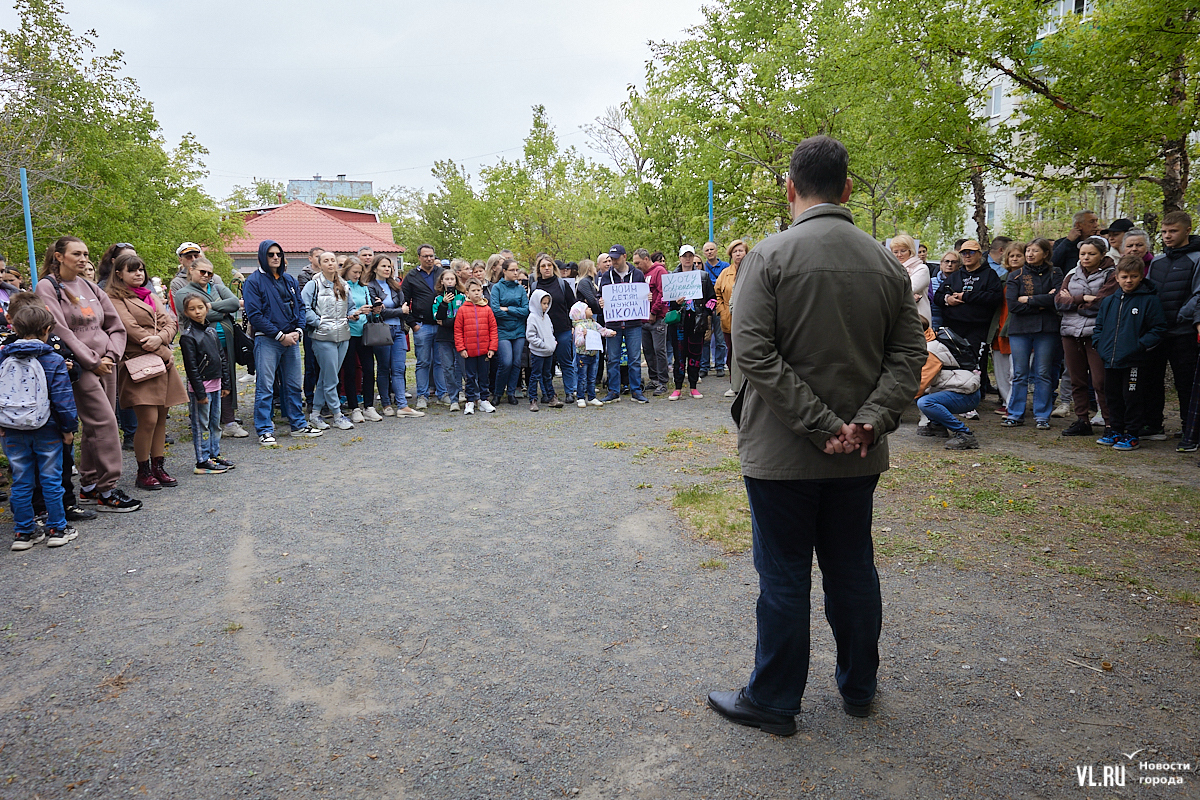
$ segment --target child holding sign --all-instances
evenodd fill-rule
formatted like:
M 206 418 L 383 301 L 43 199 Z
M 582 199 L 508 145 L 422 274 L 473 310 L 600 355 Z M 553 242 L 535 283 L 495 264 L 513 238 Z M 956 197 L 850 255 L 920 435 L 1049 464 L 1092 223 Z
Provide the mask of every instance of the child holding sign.
M 602 337 L 611 337 L 615 335 L 615 331 L 600 326 L 594 321 L 592 310 L 588 304 L 582 301 L 574 304 L 569 311 L 572 322 L 575 348 L 577 352 L 578 406 L 582 408 L 589 404 L 596 406 L 605 405 L 596 396 L 596 380 L 598 368 L 598 359 L 602 344 Z
M 681 271 L 663 276 L 663 287 L 664 297 L 674 297 L 669 304 L 670 310 L 666 318 L 668 325 L 667 337 L 673 352 L 673 371 L 675 388 L 667 398 L 671 401 L 681 399 L 685 367 L 691 396 L 696 399 L 703 398 L 697 387 L 699 377 L 701 353 L 710 318 L 716 305 L 716 298 L 711 281 L 705 271 L 681 265 Z

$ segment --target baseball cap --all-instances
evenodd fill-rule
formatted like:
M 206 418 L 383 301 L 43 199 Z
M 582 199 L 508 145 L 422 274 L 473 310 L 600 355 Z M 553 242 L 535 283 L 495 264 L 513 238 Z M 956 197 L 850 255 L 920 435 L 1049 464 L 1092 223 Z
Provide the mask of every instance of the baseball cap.
M 980 244 L 977 240 L 969 239 L 962 243 L 962 244 L 959 248 L 959 252 L 970 250 L 977 252 L 983 252 Z
M 202 251 L 201 247 L 197 244 L 192 242 L 184 242 L 176 249 L 176 255 L 179 256 L 189 252 L 201 253 Z
M 679 257 L 686 253 L 690 253 L 694 255 L 696 252 L 693 246 L 684 244 L 679 251 Z
M 616 260 L 626 255 L 626 249 L 621 245 L 617 244 L 612 246 L 608 252 L 608 254 L 612 259 Z

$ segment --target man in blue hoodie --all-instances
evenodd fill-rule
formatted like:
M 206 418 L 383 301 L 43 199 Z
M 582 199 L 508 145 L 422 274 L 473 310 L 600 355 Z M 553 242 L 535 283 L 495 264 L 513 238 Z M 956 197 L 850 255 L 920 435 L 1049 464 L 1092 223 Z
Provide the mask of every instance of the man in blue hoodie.
M 300 342 L 305 318 L 298 284 L 295 278 L 286 273 L 286 261 L 281 246 L 273 240 L 265 240 L 258 246 L 259 269 L 246 278 L 243 288 L 244 310 L 254 332 L 254 350 L 256 373 L 256 388 L 254 422 L 261 446 L 272 446 L 276 444 L 272 414 L 276 373 L 281 374 L 281 408 L 291 424 L 291 435 L 295 437 L 314 437 L 322 435 L 321 431 L 310 426 L 303 413 Z

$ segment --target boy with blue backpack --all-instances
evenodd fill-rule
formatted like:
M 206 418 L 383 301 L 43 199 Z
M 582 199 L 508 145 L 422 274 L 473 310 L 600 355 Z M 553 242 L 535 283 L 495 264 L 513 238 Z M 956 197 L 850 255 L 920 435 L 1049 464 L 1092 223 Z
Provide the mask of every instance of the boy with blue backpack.
M 75 530 L 67 525 L 62 499 L 62 458 L 64 445 L 72 445 L 77 423 L 76 407 L 64 358 L 53 351 L 47 340 L 55 324 L 54 318 L 45 307 L 31 304 L 18 309 L 10 319 L 19 340 L 0 348 L 0 434 L 3 438 L 5 454 L 13 471 L 11 499 L 15 536 L 11 549 L 15 551 L 27 550 L 44 539 L 49 547 L 61 546 L 75 538 Z M 32 499 L 35 482 L 40 482 L 47 511 L 47 533 L 37 533 Z

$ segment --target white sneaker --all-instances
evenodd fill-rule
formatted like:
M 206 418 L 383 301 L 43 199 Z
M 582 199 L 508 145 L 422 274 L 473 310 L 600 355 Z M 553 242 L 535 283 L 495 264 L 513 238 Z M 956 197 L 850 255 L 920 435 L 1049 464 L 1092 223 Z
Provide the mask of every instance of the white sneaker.
M 322 436 L 324 432 L 311 426 L 306 426 L 303 428 L 292 430 L 289 435 L 296 438 L 310 438 Z
M 319 412 L 313 412 L 309 417 L 310 425 L 319 430 L 327 430 L 330 426 L 320 416 Z
M 1105 422 L 1102 413 L 1098 411 L 1092 418 L 1091 421 L 1092 424 L 1101 426 L 1105 424 Z
M 251 383 L 256 380 L 256 376 L 247 374 L 240 377 L 238 380 L 239 383 Z
M 1052 411 L 1051 416 L 1057 418 L 1067 418 L 1071 413 L 1071 405 L 1065 401 L 1062 402 Z
M 391 416 L 395 416 L 396 412 L 393 406 L 388 405 L 383 408 L 382 413 L 385 417 Z
M 333 419 L 332 425 L 342 430 L 354 429 L 354 426 L 350 420 L 345 415 L 338 413 Z
M 481 400 L 479 404 L 479 409 L 485 413 L 494 413 L 496 410 L 495 406 L 486 400 Z
M 416 404 L 416 409 L 419 410 L 427 408 L 427 401 L 426 397 L 422 396 L 417 399 Z
M 349 421 L 356 424 L 360 424 L 366 422 L 362 410 L 355 407 L 350 414 Z
M 588 402 L 591 406 L 598 407 L 603 407 L 604 403 L 598 398 L 594 398 Z
M 581 398 L 577 400 L 576 405 L 581 408 L 585 408 L 587 405 L 587 401 Z
M 460 391 L 458 398 L 459 403 L 465 403 L 467 400 L 466 394 L 464 391 Z
M 465 406 L 464 415 L 474 415 L 475 411 L 475 403 L 468 401 Z
M 728 398 L 732 398 L 737 396 L 737 392 L 731 388 L 724 392 L 724 397 Z
M 223 427 L 222 436 L 232 438 L 245 438 L 249 436 L 249 433 L 236 422 L 232 422 Z
M 460 410 L 460 406 L 459 401 L 455 400 L 450 404 L 449 409 L 450 412 L 456 412 Z
M 372 407 L 368 407 L 363 411 L 362 415 L 366 420 L 375 422 L 380 421 L 383 419 L 375 409 L 373 406 Z
M 408 406 L 398 409 L 395 413 L 396 417 L 415 418 L 425 416 L 425 412 L 418 411 Z

